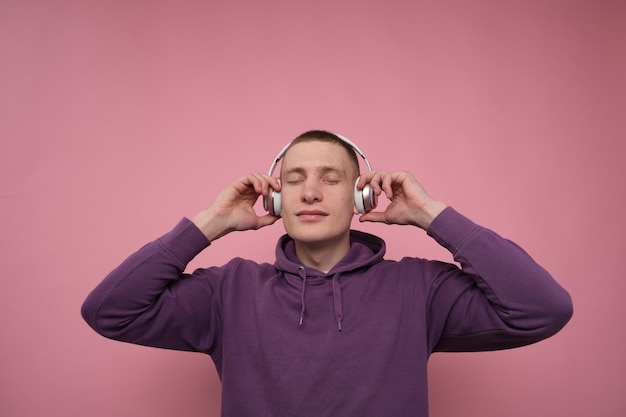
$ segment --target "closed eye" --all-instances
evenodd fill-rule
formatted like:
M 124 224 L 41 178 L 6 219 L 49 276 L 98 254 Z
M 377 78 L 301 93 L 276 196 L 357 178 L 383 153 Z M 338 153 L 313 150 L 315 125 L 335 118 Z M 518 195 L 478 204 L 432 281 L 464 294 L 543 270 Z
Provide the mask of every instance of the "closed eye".
M 339 183 L 341 181 L 337 178 L 328 178 L 324 177 L 326 178 L 322 178 L 322 182 L 323 182 L 330 185 L 334 185 Z
M 301 183 L 304 181 L 304 177 L 300 176 L 291 176 L 287 178 L 286 179 L 285 183 L 294 185 L 297 184 Z

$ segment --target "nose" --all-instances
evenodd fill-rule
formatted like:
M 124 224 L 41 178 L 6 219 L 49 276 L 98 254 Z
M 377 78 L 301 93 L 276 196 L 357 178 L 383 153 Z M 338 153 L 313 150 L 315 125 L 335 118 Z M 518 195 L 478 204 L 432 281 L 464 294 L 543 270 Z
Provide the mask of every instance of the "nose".
M 321 190 L 319 186 L 319 182 L 315 176 L 311 178 L 307 178 L 304 182 L 302 189 L 302 193 L 301 197 L 302 201 L 311 204 L 311 203 L 318 202 L 322 200 L 322 194 Z

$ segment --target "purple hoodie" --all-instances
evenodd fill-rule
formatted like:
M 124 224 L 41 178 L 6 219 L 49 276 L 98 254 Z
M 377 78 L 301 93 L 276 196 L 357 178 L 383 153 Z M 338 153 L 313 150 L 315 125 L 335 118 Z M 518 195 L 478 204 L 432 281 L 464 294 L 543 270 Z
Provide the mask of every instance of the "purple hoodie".
M 82 315 L 96 332 L 113 339 L 155 347 L 203 352 L 211 355 L 222 382 L 222 415 L 231 417 L 412 416 L 428 416 L 427 360 L 434 351 L 472 351 L 501 349 L 527 345 L 548 337 L 560 330 L 572 316 L 572 304 L 568 293 L 518 246 L 477 225 L 449 207 L 434 220 L 427 233 L 450 251 L 461 266 L 416 258 L 405 258 L 399 261 L 384 260 L 385 242 L 367 233 L 351 231 L 351 251 L 328 274 L 302 266 L 295 255 L 293 240 L 285 236 L 278 242 L 274 266 L 237 258 L 223 266 L 197 270 L 190 274 L 183 273 L 187 264 L 210 243 L 188 219 L 183 219 L 173 230 L 139 250 L 108 275 L 83 304 Z

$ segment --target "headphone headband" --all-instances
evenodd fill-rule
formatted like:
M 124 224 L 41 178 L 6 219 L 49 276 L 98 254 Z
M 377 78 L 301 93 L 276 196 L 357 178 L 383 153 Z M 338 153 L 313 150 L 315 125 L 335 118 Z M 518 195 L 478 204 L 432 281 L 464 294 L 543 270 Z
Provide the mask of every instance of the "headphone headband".
M 333 132 L 328 132 L 335 136 L 341 141 L 350 146 L 353 150 L 359 154 L 364 161 L 369 171 L 373 170 L 367 158 L 361 149 L 354 143 L 344 136 Z M 278 163 L 283 157 L 292 144 L 293 140 L 282 149 L 274 159 L 267 174 L 271 176 Z

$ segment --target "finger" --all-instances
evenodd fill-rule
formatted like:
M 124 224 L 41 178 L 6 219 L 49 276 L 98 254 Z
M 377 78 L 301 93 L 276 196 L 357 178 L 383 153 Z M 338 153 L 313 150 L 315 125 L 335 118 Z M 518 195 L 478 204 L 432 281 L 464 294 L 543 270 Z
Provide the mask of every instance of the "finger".
M 370 181 L 373 174 L 373 172 L 371 171 L 364 174 L 360 175 L 356 184 L 356 188 L 360 190 L 362 190 Z
M 267 195 L 268 193 L 268 187 L 267 180 L 259 173 L 252 173 L 251 175 L 250 173 L 251 180 L 254 186 L 255 192 L 260 195 Z
M 237 193 L 237 194 L 242 196 L 247 195 L 254 191 L 254 180 L 249 176 L 251 175 L 247 175 L 239 178 L 230 185 Z
M 359 189 L 363 189 L 368 183 L 376 195 L 380 195 L 382 191 L 380 185 L 381 179 L 385 173 L 379 170 L 375 170 L 367 173 L 359 182 Z
M 264 189 L 268 194 L 270 191 L 270 189 L 276 191 L 280 191 L 281 187 L 280 181 L 276 178 L 266 174 L 260 173 L 257 174 L 261 180 L 264 185 Z
M 261 174 L 265 180 L 269 183 L 270 187 L 275 191 L 280 191 L 281 187 L 281 183 L 280 182 L 277 178 L 270 176 L 266 174 Z
M 396 180 L 397 174 L 398 173 L 387 173 L 382 179 L 381 187 L 387 198 L 391 200 L 393 197 L 393 186 Z
M 255 192 L 259 195 L 267 196 L 270 192 L 270 188 L 279 191 L 280 189 L 280 185 L 276 179 L 265 174 L 259 173 L 252 173 L 248 175 L 249 183 L 253 186 Z

